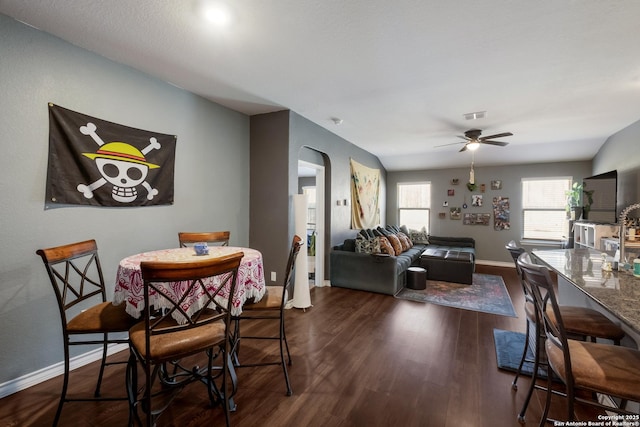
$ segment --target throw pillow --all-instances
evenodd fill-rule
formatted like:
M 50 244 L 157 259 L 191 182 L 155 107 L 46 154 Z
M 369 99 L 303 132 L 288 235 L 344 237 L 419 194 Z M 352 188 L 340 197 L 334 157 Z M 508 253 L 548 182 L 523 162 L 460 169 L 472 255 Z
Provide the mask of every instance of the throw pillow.
M 383 236 L 379 236 L 381 237 L 378 237 L 380 248 L 381 253 L 385 253 L 390 255 L 393 256 L 395 255 L 395 251 L 393 247 L 387 238 Z
M 403 251 L 402 246 L 399 239 L 396 235 L 392 234 L 388 234 L 387 238 L 393 247 L 396 256 L 400 255 Z
M 365 238 L 362 234 L 358 234 L 355 241 L 356 249 L 356 253 L 368 253 L 366 254 L 380 253 L 380 248 L 379 243 L 377 238 L 371 238 L 373 239 Z
M 410 229 L 409 232 L 409 237 L 414 244 L 429 244 L 428 235 L 425 227 L 421 227 L 423 228 L 420 230 L 416 230 Z
M 409 249 L 410 247 L 410 245 L 407 238 L 402 234 L 401 233 L 397 233 L 396 235 L 398 238 L 401 244 L 403 252 Z
M 403 244 L 403 248 L 406 243 L 406 247 L 407 246 L 405 250 L 407 250 L 414 246 L 413 245 L 413 244 L 409 238 L 406 234 L 402 232 L 398 232 L 398 234 L 397 234 Z

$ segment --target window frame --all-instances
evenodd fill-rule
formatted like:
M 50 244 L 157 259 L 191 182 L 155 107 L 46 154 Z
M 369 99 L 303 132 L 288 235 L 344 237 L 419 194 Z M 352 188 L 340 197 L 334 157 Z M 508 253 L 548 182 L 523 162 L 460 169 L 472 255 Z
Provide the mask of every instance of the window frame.
M 573 184 L 573 176 L 550 176 L 548 177 L 521 177 L 521 210 L 522 227 L 521 232 L 522 240 L 527 241 L 537 241 L 560 242 L 567 239 L 569 235 L 569 222 L 566 216 L 566 190 L 570 189 Z M 525 183 L 533 181 L 565 181 L 565 188 L 562 189 L 562 195 L 557 199 L 563 202 L 556 201 L 557 205 L 530 207 L 525 205 L 529 199 L 525 193 Z M 527 217 L 529 213 L 541 212 L 548 214 L 561 223 L 559 231 L 555 231 L 552 229 L 543 230 L 542 233 L 558 233 L 554 236 L 544 236 L 532 234 L 535 230 L 527 228 Z M 539 219 L 537 223 L 540 224 L 547 222 Z M 555 218 L 556 211 L 561 218 Z M 529 223 L 532 223 L 530 218 Z
M 398 182 L 396 185 L 397 197 L 396 195 L 397 211 L 397 219 L 400 225 L 407 225 L 401 223 L 402 211 L 426 211 L 426 223 L 424 226 L 428 234 L 430 230 L 431 212 L 431 208 L 432 202 L 431 198 L 432 190 L 432 185 L 431 181 L 409 181 L 407 182 Z M 402 186 L 419 186 L 422 185 L 426 185 L 428 193 L 428 206 L 408 207 L 402 206 L 400 198 Z

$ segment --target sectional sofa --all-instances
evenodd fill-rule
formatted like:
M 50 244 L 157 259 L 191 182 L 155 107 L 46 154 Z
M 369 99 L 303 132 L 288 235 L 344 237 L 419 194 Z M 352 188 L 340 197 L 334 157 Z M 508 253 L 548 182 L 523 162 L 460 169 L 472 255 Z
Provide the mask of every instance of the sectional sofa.
M 475 265 L 475 240 L 470 238 L 429 236 L 427 241 L 412 241 L 399 252 L 389 253 L 376 246 L 375 241 L 386 234 L 403 235 L 408 237 L 408 233 L 402 231 L 396 225 L 372 230 L 361 230 L 355 238 L 346 240 L 341 244 L 333 247 L 330 256 L 330 278 L 332 286 L 373 292 L 391 295 L 397 294 L 406 284 L 407 269 L 411 266 L 421 266 L 427 269 L 427 279 L 440 280 L 470 284 Z M 362 248 L 362 240 L 368 241 L 375 248 Z

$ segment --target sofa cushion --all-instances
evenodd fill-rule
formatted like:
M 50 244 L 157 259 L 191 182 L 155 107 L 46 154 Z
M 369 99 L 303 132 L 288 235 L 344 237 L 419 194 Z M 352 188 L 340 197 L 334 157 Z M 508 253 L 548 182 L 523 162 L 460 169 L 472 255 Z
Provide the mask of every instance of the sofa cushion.
M 401 255 L 396 257 L 397 264 L 397 268 L 399 272 L 403 272 L 407 270 L 411 265 L 413 261 L 411 257 L 407 255 L 403 254 Z
M 355 239 L 346 239 L 344 242 L 342 250 L 346 251 L 355 252 L 356 248 Z

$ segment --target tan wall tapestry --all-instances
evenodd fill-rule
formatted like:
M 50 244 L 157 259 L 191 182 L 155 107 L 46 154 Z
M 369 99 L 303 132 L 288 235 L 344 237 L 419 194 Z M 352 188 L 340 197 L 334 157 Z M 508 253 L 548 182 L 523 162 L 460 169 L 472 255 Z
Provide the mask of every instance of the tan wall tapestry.
M 351 221 L 353 229 L 372 228 L 380 224 L 379 198 L 380 176 L 380 170 L 367 167 L 351 159 L 350 161 L 351 175 Z

